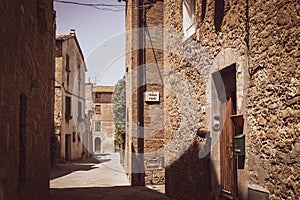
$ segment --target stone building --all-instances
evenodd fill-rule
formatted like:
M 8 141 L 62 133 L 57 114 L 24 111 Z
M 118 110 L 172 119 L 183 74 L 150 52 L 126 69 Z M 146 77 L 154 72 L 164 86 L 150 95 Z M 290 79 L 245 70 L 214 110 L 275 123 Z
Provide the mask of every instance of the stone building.
M 114 140 L 114 120 L 112 111 L 113 107 L 113 101 L 112 99 L 114 90 L 114 86 L 97 86 L 89 83 L 85 85 L 90 89 L 86 97 L 89 103 L 89 105 L 93 110 L 91 126 L 92 132 L 92 136 L 93 146 L 92 151 L 94 154 L 105 153 L 112 153 L 115 151 Z
M 143 5 L 143 1 L 127 0 L 126 19 L 126 77 L 126 98 L 127 120 L 124 165 L 128 173 L 132 185 L 157 184 L 164 184 L 164 130 L 163 126 L 164 118 L 164 112 L 163 65 L 163 41 L 161 29 L 157 31 L 152 29 L 147 29 L 147 27 L 163 27 L 163 18 L 159 17 L 163 12 L 163 1 L 157 1 L 154 4 L 149 1 Z M 161 48 L 153 48 L 153 46 L 161 46 Z M 147 98 L 153 95 L 152 98 Z
M 83 55 L 78 41 L 75 34 L 75 30 L 72 28 L 69 34 L 61 35 L 56 35 L 55 75 L 55 109 L 54 113 L 55 129 L 59 144 L 59 152 L 61 160 L 70 160 L 82 158 L 86 154 L 86 150 L 82 142 L 82 139 L 85 132 L 84 123 L 85 95 L 85 77 L 86 67 Z
M 49 176 L 50 170 L 50 137 L 51 127 L 53 123 L 53 95 L 54 61 L 53 48 L 55 27 L 54 29 L 55 18 L 53 11 L 52 0 L 41 1 L 37 0 L 35 1 L 22 2 L 16 1 L 5 1 L 1 2 L 0 15 L 1 31 L 0 58 L 1 62 L 0 73 L 0 135 L 1 139 L 0 152 L 0 200 L 25 200 L 40 199 L 41 195 L 44 199 L 48 199 Z
M 133 165 L 139 161 L 144 164 L 144 170 L 151 164 L 146 162 L 145 139 L 139 135 L 149 127 L 145 119 L 155 120 L 150 127 L 155 130 L 160 129 L 157 123 L 163 119 L 162 136 L 165 173 L 166 194 L 175 198 L 184 199 L 296 199 L 299 194 L 299 135 L 300 131 L 299 122 L 299 97 L 300 93 L 299 66 L 299 11 L 300 5 L 298 1 L 258 1 L 198 0 L 133 1 L 128 0 L 126 21 L 127 35 L 126 63 L 127 81 L 127 121 L 127 171 L 134 178 Z M 160 101 L 164 113 L 157 117 L 153 117 L 147 108 L 148 104 L 145 100 L 148 91 L 159 91 Z M 163 83 L 162 90 L 149 88 L 151 82 L 145 82 L 150 76 L 152 80 L 162 77 Z M 143 179 L 144 175 L 140 172 L 138 178 Z M 149 106 L 158 105 L 152 102 Z M 161 12 L 154 12 L 159 8 Z
M 114 86 L 98 86 L 91 83 L 85 83 L 86 92 L 85 96 L 86 100 L 86 115 L 90 115 L 90 124 L 91 138 L 91 143 L 90 152 L 95 154 L 100 153 L 111 153 L 115 151 L 114 142 L 114 120 L 112 111 L 113 107 L 113 98 L 112 100 L 114 90 Z

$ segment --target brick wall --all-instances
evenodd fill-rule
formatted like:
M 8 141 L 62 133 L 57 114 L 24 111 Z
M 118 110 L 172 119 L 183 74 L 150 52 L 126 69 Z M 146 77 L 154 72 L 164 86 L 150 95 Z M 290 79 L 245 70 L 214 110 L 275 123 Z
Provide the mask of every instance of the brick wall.
M 2 64 L 0 71 L 1 82 L 0 83 L 0 116 L 1 137 L 0 156 L 0 199 L 8 199 L 12 200 L 23 199 L 40 199 L 41 195 L 44 199 L 48 199 L 49 176 L 50 164 L 50 145 L 49 147 L 51 126 L 53 122 L 52 112 L 53 106 L 53 92 L 54 64 L 53 46 L 54 42 L 53 15 L 52 1 L 44 1 L 44 4 L 40 1 L 23 2 L 7 1 L 3 2 L 0 9 L 1 13 L 0 21 L 2 26 L 0 35 L 2 39 L 1 46 L 0 57 Z M 24 115 L 19 115 L 22 108 Z M 22 100 L 19 96 L 23 94 Z M 19 122 L 22 117 L 22 123 Z

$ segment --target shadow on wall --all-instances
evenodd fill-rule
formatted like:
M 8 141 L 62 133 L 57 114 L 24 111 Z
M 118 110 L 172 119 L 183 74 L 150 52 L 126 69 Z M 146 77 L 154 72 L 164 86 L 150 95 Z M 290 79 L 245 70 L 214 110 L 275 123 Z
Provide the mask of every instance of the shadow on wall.
M 65 200 L 69 199 L 76 200 L 93 200 L 106 199 L 110 199 L 115 200 L 113 199 L 128 200 L 137 199 L 137 200 L 141 199 L 146 200 L 172 200 L 163 194 L 145 187 L 118 186 L 119 187 L 102 187 L 80 188 L 72 188 L 54 189 L 50 189 L 50 196 L 51 196 L 50 200 Z
M 210 157 L 209 153 L 205 158 L 199 158 L 198 155 L 202 148 L 203 144 L 196 139 L 190 146 L 186 152 L 176 161 L 166 168 L 166 195 L 175 199 L 185 200 L 205 200 L 212 199 L 212 190 L 211 185 L 212 181 L 211 170 Z

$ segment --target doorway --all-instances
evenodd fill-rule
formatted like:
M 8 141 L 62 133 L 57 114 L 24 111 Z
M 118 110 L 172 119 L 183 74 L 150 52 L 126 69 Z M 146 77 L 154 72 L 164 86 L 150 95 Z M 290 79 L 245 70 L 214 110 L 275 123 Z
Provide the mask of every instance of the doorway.
M 95 137 L 94 146 L 94 152 L 97 153 L 101 153 L 101 140 L 98 136 L 96 139 Z
M 234 155 L 234 148 L 233 139 L 235 135 L 235 127 L 230 117 L 236 113 L 236 65 L 234 64 L 219 71 L 214 74 L 214 81 L 216 86 L 218 97 L 220 104 L 220 111 L 221 121 L 222 125 L 220 131 L 220 164 L 221 186 L 221 196 L 226 199 L 237 199 L 237 160 Z
M 65 160 L 67 161 L 71 160 L 71 134 L 66 134 L 65 137 Z

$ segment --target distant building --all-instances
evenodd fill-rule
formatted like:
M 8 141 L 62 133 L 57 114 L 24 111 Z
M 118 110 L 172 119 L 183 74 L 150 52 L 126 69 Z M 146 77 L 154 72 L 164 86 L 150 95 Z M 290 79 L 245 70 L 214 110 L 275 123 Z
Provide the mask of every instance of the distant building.
M 114 86 L 92 86 L 92 99 L 93 105 L 92 103 L 94 113 L 92 119 L 92 126 L 93 148 L 93 154 L 102 153 L 111 153 L 115 151 L 114 140 L 114 121 L 112 109 L 113 109 L 113 98 L 112 100 L 114 90 Z
M 70 160 L 82 158 L 86 154 L 82 139 L 85 132 L 84 123 L 85 95 L 85 77 L 86 67 L 83 55 L 78 41 L 75 34 L 75 30 L 71 29 L 70 34 L 60 35 L 56 35 L 56 54 L 55 60 L 56 64 L 55 69 L 55 111 L 54 115 L 55 125 L 55 129 L 59 142 L 59 153 L 62 160 Z
M 49 199 L 50 149 L 50 134 L 53 123 L 53 96 L 54 90 L 53 86 L 54 70 L 54 59 L 53 50 L 55 17 L 53 13 L 53 0 L 45 0 L 41 1 L 9 1 L 1 2 L 0 13 L 1 28 L 0 35 L 1 39 L 0 52 L 1 67 L 0 68 L 0 142 L 0 200 L 16 200 Z

